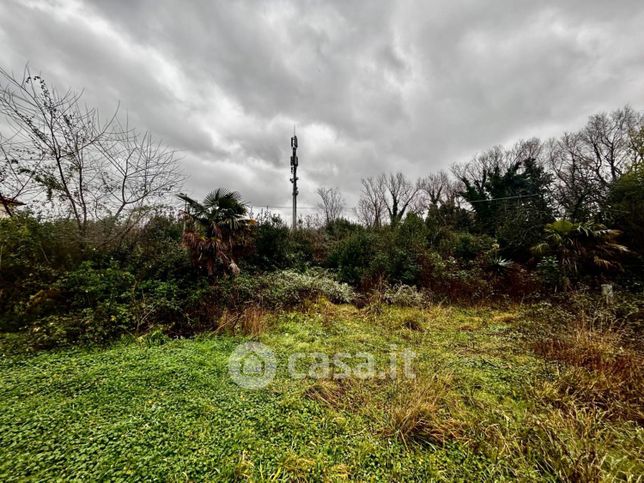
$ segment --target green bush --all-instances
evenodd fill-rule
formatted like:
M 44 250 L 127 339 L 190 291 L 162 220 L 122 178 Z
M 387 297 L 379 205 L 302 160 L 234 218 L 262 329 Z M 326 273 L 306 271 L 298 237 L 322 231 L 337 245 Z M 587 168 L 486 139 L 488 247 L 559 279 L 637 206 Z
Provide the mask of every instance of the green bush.
M 31 296 L 42 290 L 47 290 L 64 271 L 77 265 L 80 260 L 80 249 L 72 227 L 68 221 L 43 222 L 29 215 L 17 215 L 10 218 L 0 219 L 0 330 L 18 330 L 24 323 L 21 312 Z
M 130 273 L 115 267 L 97 268 L 90 262 L 84 262 L 75 270 L 67 273 L 56 282 L 55 286 L 60 291 L 63 303 L 71 309 L 93 307 L 101 303 L 127 303 L 132 300 L 135 277 Z
M 100 304 L 99 306 L 60 314 L 47 315 L 36 320 L 29 328 L 30 338 L 30 344 L 36 349 L 47 349 L 76 344 L 102 344 L 114 339 L 122 334 L 133 333 L 136 326 L 135 318 L 128 305 L 120 304 Z
M 324 228 L 324 233 L 329 237 L 334 240 L 341 240 L 346 238 L 352 234 L 359 231 L 363 230 L 362 226 L 345 219 L 339 218 L 340 219 L 333 220 L 326 224 Z
M 253 233 L 254 243 L 254 252 L 249 258 L 248 263 L 263 270 L 268 270 L 287 267 L 291 264 L 290 253 L 289 228 L 278 215 L 274 215 L 260 221 L 257 225 Z
M 321 265 L 326 259 L 328 255 L 328 247 L 324 236 L 320 231 L 312 229 L 298 229 L 289 232 L 289 267 L 302 270 L 312 266 Z
M 451 232 L 442 239 L 439 245 L 439 250 L 441 254 L 448 256 L 452 256 L 460 260 L 470 261 L 475 259 L 494 249 L 497 245 L 495 239 L 486 235 L 478 235 L 466 232 Z
M 340 241 L 330 255 L 328 263 L 332 267 L 337 269 L 340 280 L 346 283 L 356 286 L 360 284 L 365 276 L 369 273 L 369 269 L 374 257 L 376 249 L 376 239 L 373 234 L 363 231 L 359 231 Z

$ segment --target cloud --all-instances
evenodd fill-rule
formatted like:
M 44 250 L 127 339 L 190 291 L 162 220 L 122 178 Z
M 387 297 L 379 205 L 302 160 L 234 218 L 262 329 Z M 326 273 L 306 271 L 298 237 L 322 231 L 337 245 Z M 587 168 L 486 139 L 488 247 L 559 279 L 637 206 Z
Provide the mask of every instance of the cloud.
M 180 152 L 188 180 L 184 190 L 199 196 L 220 185 L 237 189 L 256 206 L 284 206 L 290 203 L 289 138 L 296 123 L 300 142 L 301 205 L 314 206 L 316 186 L 339 186 L 350 203 L 355 203 L 361 177 L 399 169 L 412 176 L 423 175 L 465 159 L 490 146 L 532 136 L 547 137 L 580 127 L 589 114 L 630 104 L 640 110 L 644 104 L 641 80 L 644 76 L 644 3 L 629 0 L 603 1 L 534 2 L 507 0 L 501 2 L 378 0 L 366 2 L 273 0 L 232 2 L 152 0 L 139 1 L 10 0 L 0 3 L 0 32 L 4 67 L 20 71 L 25 62 L 53 79 L 60 88 L 85 89 L 86 100 L 108 113 L 119 101 L 134 125 L 150 130 Z

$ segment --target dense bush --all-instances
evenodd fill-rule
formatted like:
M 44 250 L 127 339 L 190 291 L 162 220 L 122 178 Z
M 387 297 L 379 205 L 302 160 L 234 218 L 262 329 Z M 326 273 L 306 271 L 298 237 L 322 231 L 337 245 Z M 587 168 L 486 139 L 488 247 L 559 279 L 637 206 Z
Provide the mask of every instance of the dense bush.
M 337 281 L 331 277 L 329 273 L 323 270 L 317 269 L 304 272 L 298 272 L 290 270 L 279 271 L 257 276 L 243 275 L 227 284 L 227 292 L 231 305 L 239 306 L 249 304 L 256 304 L 269 309 L 283 308 L 297 305 L 306 300 L 322 296 L 335 303 L 350 303 L 354 297 L 354 291 L 349 285 Z
M 337 220 L 323 227 L 292 230 L 277 217 L 265 217 L 251 227 L 248 251 L 239 254 L 242 275 L 209 277 L 195 269 L 182 242 L 183 223 L 175 215 L 160 211 L 119 238 L 100 241 L 101 222 L 89 225 L 94 237 L 91 247 L 79 241 L 74 228 L 66 220 L 42 221 L 24 214 L 0 221 L 0 331 L 26 330 L 36 348 L 79 343 L 102 343 L 126 334 L 162 333 L 173 336 L 182 336 L 216 328 L 223 314 L 243 313 L 253 307 L 268 310 L 297 306 L 305 300 L 322 296 L 334 302 L 345 303 L 355 300 L 354 289 L 364 292 L 380 291 L 380 300 L 393 304 L 420 305 L 427 299 L 467 302 L 543 296 L 561 284 L 561 258 L 549 253 L 523 264 L 504 257 L 502 248 L 493 237 L 467 231 L 467 218 L 459 211 L 460 222 L 439 227 L 431 220 L 411 214 L 395 225 L 368 229 L 344 220 Z M 593 275 L 586 274 L 579 286 Z
M 376 239 L 375 235 L 364 231 L 357 231 L 338 243 L 332 252 L 330 253 L 328 262 L 330 266 L 337 269 L 340 280 L 347 283 L 357 286 L 362 282 L 364 277 L 369 273 L 369 269 L 373 261 L 376 243 Z
M 20 325 L 20 315 L 21 307 L 26 304 L 31 296 L 41 290 L 46 289 L 55 281 L 60 273 L 77 265 L 80 260 L 80 248 L 72 226 L 67 222 L 62 220 L 54 222 L 41 221 L 28 215 L 18 215 L 13 217 L 0 219 L 0 330 L 16 330 Z
M 259 221 L 255 229 L 254 236 L 254 251 L 248 260 L 248 263 L 264 270 L 288 267 L 291 263 L 290 256 L 291 256 L 290 247 L 289 229 L 279 216 L 271 216 Z
M 484 254 L 498 247 L 495 239 L 486 235 L 478 235 L 466 232 L 448 232 L 441 241 L 438 248 L 440 253 L 447 256 L 452 256 L 460 260 L 470 261 L 480 257 Z
M 270 215 L 262 214 L 252 233 L 253 247 L 249 255 L 242 261 L 243 265 L 251 270 L 259 270 L 263 271 L 292 268 L 300 270 L 313 266 L 320 265 L 326 260 L 330 236 L 326 231 L 317 229 L 305 229 L 291 230 L 285 222 L 277 215 Z

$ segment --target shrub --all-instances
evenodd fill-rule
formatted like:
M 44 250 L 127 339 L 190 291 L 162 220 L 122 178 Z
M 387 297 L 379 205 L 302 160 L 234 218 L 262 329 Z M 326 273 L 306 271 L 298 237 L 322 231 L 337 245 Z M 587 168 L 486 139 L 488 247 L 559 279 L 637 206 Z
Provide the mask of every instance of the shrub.
M 102 344 L 126 333 L 131 333 L 136 324 L 134 317 L 128 305 L 118 304 L 101 304 L 94 309 L 88 308 L 63 314 L 50 315 L 37 319 L 30 327 L 30 342 L 33 347 L 39 349 L 47 349 L 80 343 L 85 344 Z
M 452 257 L 443 257 L 438 252 L 428 251 L 421 260 L 421 273 L 420 278 L 423 287 L 428 288 L 432 294 L 443 296 L 455 301 L 472 301 L 483 298 L 492 290 L 485 276 L 479 265 L 473 263 L 465 264 Z
M 357 286 L 362 282 L 364 277 L 369 273 L 369 268 L 372 263 L 376 246 L 376 241 L 374 235 L 363 231 L 358 231 L 339 243 L 332 252 L 329 257 L 329 263 L 333 268 L 337 268 L 339 277 L 341 281 Z
M 82 322 L 75 313 L 70 315 L 52 315 L 44 317 L 40 319 L 30 327 L 29 336 L 29 344 L 36 349 L 49 349 L 54 347 L 63 346 L 78 341 L 82 333 Z
M 295 268 L 302 270 L 312 266 L 322 264 L 328 256 L 328 250 L 323 236 L 319 231 L 312 229 L 298 229 L 289 232 L 289 266 Z
M 374 264 L 371 268 L 371 274 L 376 275 L 382 273 L 390 283 L 401 284 L 417 284 L 421 268 L 418 262 L 417 254 L 396 245 L 390 247 L 387 252 L 379 253 Z
M 466 232 L 451 232 L 441 240 L 439 247 L 439 252 L 444 255 L 452 256 L 461 260 L 473 260 L 492 250 L 496 246 L 496 241 L 492 237 L 485 235 L 478 235 Z
M 164 281 L 152 279 L 143 281 L 137 288 L 136 297 L 133 309 L 138 315 L 137 331 L 150 328 L 154 326 L 163 325 L 167 326 L 176 332 L 185 333 L 187 328 L 185 324 L 191 322 L 187 311 L 192 302 L 199 302 L 194 298 L 195 293 L 199 294 L 197 287 L 193 284 L 187 286 L 179 284 L 175 281 Z
M 352 234 L 363 230 L 363 227 L 360 225 L 352 222 L 343 218 L 338 218 L 340 219 L 332 220 L 324 226 L 324 232 L 332 239 L 337 240 L 341 240 L 346 238 Z
M 10 218 L 0 219 L 0 330 L 16 330 L 24 325 L 23 309 L 32 295 L 42 290 L 48 290 L 63 271 L 76 265 L 79 259 L 80 251 L 74 231 L 69 222 L 63 220 L 54 222 L 43 222 L 28 215 L 17 215 Z
M 330 277 L 326 271 L 318 269 L 301 273 L 290 270 L 279 271 L 257 276 L 241 276 L 235 280 L 220 286 L 219 291 L 229 306 L 241 307 L 250 304 L 257 304 L 266 308 L 282 308 L 298 305 L 306 300 L 322 296 L 335 303 L 350 303 L 354 297 L 354 293 L 351 287 L 344 283 L 340 283 Z
M 102 265 L 109 265 L 115 258 L 119 265 L 134 274 L 137 280 L 157 279 L 162 280 L 180 280 L 184 283 L 189 284 L 200 277 L 193 267 L 188 252 L 181 244 L 181 238 L 182 226 L 175 220 L 169 217 L 158 216 L 150 220 L 140 231 L 133 234 L 120 248 L 110 251 L 106 254 L 108 259 Z
M 280 268 L 285 268 L 290 265 L 289 242 L 289 229 L 279 216 L 275 215 L 260 219 L 253 233 L 254 248 L 254 252 L 249 258 L 249 263 L 264 270 Z
M 133 274 L 115 267 L 97 268 L 90 262 L 83 262 L 77 269 L 67 273 L 56 282 L 65 303 L 69 308 L 78 308 L 93 307 L 100 303 L 130 302 L 135 281 Z
M 383 295 L 383 300 L 387 303 L 392 305 L 411 306 L 422 306 L 425 302 L 425 297 L 416 287 L 402 284 L 392 287 L 387 287 Z
M 263 295 L 270 305 L 277 306 L 295 305 L 307 299 L 323 296 L 335 303 L 350 303 L 354 297 L 353 290 L 346 284 L 337 282 L 324 271 L 311 271 L 300 273 L 293 271 L 283 271 L 267 276 L 265 280 L 265 289 Z

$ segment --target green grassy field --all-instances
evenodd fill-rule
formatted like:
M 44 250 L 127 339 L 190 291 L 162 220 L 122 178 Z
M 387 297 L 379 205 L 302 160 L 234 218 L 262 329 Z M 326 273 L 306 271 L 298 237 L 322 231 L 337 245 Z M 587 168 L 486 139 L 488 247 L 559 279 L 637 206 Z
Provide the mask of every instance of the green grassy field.
M 249 338 L 231 335 L 212 335 L 173 341 L 152 337 L 123 342 L 106 349 L 74 349 L 29 355 L 5 354 L 1 359 L 0 410 L 0 480 L 40 479 L 277 480 L 441 480 L 522 479 L 527 480 L 622 479 L 636 481 L 644 470 L 641 458 L 644 439 L 640 425 L 608 416 L 600 409 L 584 405 L 557 392 L 561 369 L 532 354 L 521 334 L 522 315 L 517 310 L 466 309 L 438 306 L 427 309 L 381 307 L 362 309 L 319 302 L 302 311 L 263 315 L 261 323 L 267 327 L 257 339 L 274 349 L 280 362 L 276 378 L 263 390 L 240 389 L 228 376 L 228 358 L 236 346 Z M 292 380 L 286 372 L 286 358 L 294 352 L 373 352 L 379 365 L 385 365 L 392 347 L 416 351 L 415 379 Z

